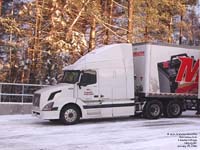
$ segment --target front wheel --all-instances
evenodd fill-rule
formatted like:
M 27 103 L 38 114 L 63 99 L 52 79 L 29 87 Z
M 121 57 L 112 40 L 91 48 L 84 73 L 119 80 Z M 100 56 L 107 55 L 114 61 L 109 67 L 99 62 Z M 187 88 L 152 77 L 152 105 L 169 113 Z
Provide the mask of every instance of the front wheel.
M 78 109 L 74 106 L 67 106 L 62 109 L 60 118 L 62 122 L 63 123 L 67 125 L 69 125 L 76 124 L 80 119 L 80 113 Z
M 157 100 L 150 100 L 152 101 L 147 101 L 147 102 L 144 108 L 143 113 L 144 117 L 148 119 L 156 119 L 160 118 L 163 110 L 163 106 L 161 102 Z

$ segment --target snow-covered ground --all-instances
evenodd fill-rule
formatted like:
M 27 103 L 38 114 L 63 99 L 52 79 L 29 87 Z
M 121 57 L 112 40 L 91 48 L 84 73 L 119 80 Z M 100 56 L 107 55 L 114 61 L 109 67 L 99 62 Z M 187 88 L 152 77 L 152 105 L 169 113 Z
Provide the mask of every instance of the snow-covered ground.
M 195 112 L 189 112 L 182 115 L 182 117 L 177 119 L 168 119 L 164 118 L 157 120 L 149 120 L 134 118 L 135 117 L 127 118 L 95 120 L 85 120 L 76 125 L 70 126 L 65 126 L 61 124 L 49 122 L 50 121 L 39 120 L 29 115 L 18 115 L 0 116 L 0 150 L 200 150 L 200 117 L 194 115 Z

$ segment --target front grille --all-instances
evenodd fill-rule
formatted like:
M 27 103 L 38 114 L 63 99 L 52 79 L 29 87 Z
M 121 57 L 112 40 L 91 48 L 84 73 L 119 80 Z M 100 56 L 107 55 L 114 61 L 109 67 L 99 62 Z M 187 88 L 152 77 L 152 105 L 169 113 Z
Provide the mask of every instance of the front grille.
M 33 101 L 33 106 L 35 106 L 39 107 L 40 103 L 40 94 L 34 94 Z

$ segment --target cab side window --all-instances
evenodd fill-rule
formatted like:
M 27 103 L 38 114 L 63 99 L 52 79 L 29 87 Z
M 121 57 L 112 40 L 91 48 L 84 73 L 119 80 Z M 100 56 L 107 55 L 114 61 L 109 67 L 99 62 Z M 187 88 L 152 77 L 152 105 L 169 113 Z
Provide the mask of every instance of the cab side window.
M 88 70 L 86 72 L 85 70 L 81 78 L 81 85 L 85 86 L 89 85 L 94 84 L 97 82 L 96 71 Z

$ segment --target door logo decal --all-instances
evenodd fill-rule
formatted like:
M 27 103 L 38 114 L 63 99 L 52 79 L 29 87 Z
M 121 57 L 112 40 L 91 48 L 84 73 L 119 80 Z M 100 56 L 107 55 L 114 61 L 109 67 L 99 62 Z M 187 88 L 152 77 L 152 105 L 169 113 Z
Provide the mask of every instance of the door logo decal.
M 91 89 L 87 89 L 84 91 L 84 95 L 94 95 Z

